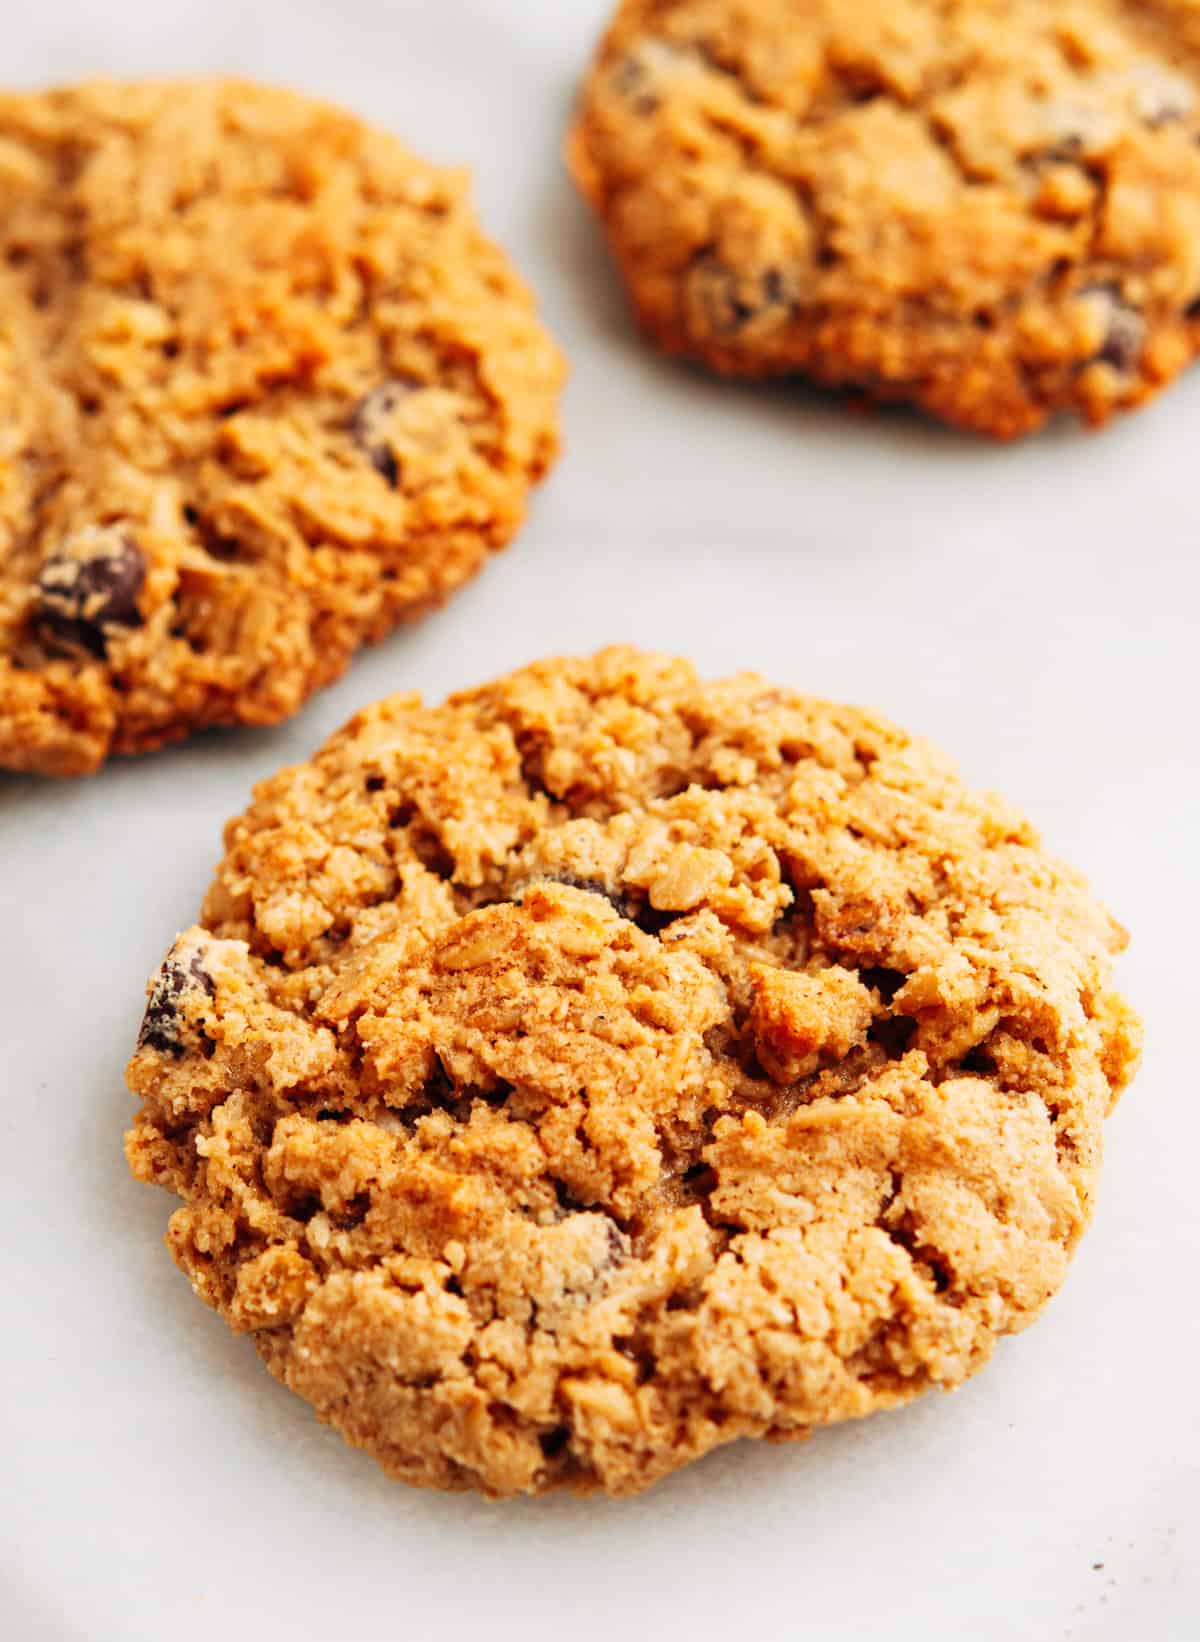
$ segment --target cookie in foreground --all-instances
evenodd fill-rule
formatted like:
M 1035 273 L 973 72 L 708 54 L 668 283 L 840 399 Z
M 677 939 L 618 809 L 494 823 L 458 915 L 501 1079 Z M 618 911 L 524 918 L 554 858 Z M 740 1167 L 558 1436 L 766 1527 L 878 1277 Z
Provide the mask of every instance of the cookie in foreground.
M 518 528 L 529 488 L 554 457 L 561 361 L 505 257 L 481 235 L 461 176 L 434 168 L 350 115 L 286 91 L 226 79 L 177 83 L 105 83 L 0 98 L 0 767 L 74 776 L 94 770 L 109 754 L 145 751 L 210 723 L 275 723 L 341 672 L 357 648 L 443 600 Z
M 1001 438 L 1026 433 L 1060 410 L 1097 424 L 1144 401 L 1183 370 L 1200 346 L 1200 14 L 1191 0 L 1146 7 L 1133 0 L 858 0 L 623 0 L 589 74 L 568 149 L 574 176 L 600 217 L 645 332 L 662 350 L 695 358 L 722 372 L 753 377 L 797 373 L 880 400 L 909 401 L 952 423 Z
M 1140 1027 L 1110 978 L 1125 937 L 1075 872 L 1041 853 L 1034 830 L 995 797 L 970 792 L 941 755 L 872 714 L 803 697 L 750 674 L 706 684 L 686 661 L 614 648 L 587 660 L 548 660 L 432 708 L 400 695 L 361 712 L 308 763 L 269 778 L 234 822 L 199 923 L 178 939 L 154 982 L 128 1082 L 142 1104 L 126 1146 L 133 1173 L 180 1196 L 167 1241 L 198 1295 L 253 1340 L 269 1370 L 398 1479 L 501 1496 L 570 1487 L 630 1494 L 737 1437 L 792 1438 L 962 1382 L 1054 1295 L 1092 1209 L 1105 1118 L 1136 1065 Z

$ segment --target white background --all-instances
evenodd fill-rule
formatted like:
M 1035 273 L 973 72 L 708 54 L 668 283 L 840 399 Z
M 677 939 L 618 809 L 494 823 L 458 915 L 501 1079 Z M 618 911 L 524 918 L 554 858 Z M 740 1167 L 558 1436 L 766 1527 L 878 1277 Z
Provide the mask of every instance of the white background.
M 8 0 L 3 19 L 5 77 L 31 85 L 93 73 L 239 70 L 334 96 L 397 131 L 429 156 L 472 166 L 484 219 L 533 281 L 574 366 L 564 412 L 568 449 L 519 541 L 443 613 L 372 652 L 288 727 L 221 735 L 66 786 L 0 777 L 0 1455 L 0 1636 L 12 1642 L 187 1642 L 207 1636 L 367 1642 L 390 1637 L 917 1639 L 927 1642 L 1195 1642 L 1200 1636 L 1198 1380 L 1200 1376 L 1200 1091 L 1196 1087 L 1200 810 L 1196 746 L 1200 370 L 1146 412 L 1097 437 L 1062 428 L 1018 447 L 992 447 L 898 414 L 865 419 L 804 390 L 725 387 L 644 352 L 557 153 L 575 82 L 602 19 L 603 0 L 41 0 Z M 1040 823 L 1050 847 L 1084 867 L 1135 937 L 1121 975 L 1148 1023 L 1145 1070 L 1113 1120 L 1098 1217 L 1062 1296 L 968 1388 L 797 1447 L 727 1449 L 632 1503 L 551 1499 L 505 1506 L 405 1490 L 321 1427 L 192 1296 L 159 1243 L 171 1202 L 126 1177 L 119 1143 L 132 1106 L 121 1082 L 148 974 L 195 911 L 219 849 L 219 828 L 262 774 L 305 755 L 359 705 L 391 690 L 419 687 L 432 699 L 545 653 L 586 650 L 617 638 L 689 653 L 711 674 L 751 665 L 787 684 L 876 706 L 949 747 L 972 780 L 1001 789 Z

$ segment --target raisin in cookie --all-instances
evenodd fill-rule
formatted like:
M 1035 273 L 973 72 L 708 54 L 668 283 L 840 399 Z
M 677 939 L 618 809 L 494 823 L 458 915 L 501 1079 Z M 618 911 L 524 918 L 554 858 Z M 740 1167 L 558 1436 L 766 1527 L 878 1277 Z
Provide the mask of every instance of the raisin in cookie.
M 1001 437 L 1024 434 L 1061 409 L 1095 423 L 1141 402 L 1176 375 L 1200 349 L 1200 4 L 1192 0 L 719 0 L 623 0 L 590 74 L 568 150 L 575 177 L 601 217 L 645 330 L 658 345 L 730 373 L 758 376 L 797 372 L 883 400 L 910 400 L 949 422 Z
M 1104 1119 L 1136 1063 L 1139 1026 L 1109 980 L 1124 935 L 1073 871 L 1042 854 L 1032 828 L 995 798 L 971 793 L 937 752 L 870 714 L 802 697 L 750 675 L 705 685 L 686 662 L 620 649 L 534 666 L 433 708 L 399 695 L 362 712 L 309 763 L 270 778 L 226 833 L 227 850 L 197 925 L 177 940 L 154 983 L 128 1081 L 143 1103 L 126 1145 L 133 1173 L 180 1196 L 167 1240 L 198 1294 L 253 1341 L 270 1370 L 399 1479 L 502 1496 L 569 1486 L 627 1494 L 736 1437 L 791 1438 L 961 1382 L 1056 1292 L 1092 1207 Z
M 289 93 L 228 80 L 174 84 L 109 84 L 0 98 L 0 767 L 69 775 L 93 771 L 109 753 L 146 750 L 210 723 L 279 721 L 341 671 L 357 647 L 443 599 L 515 531 L 530 487 L 554 456 L 560 359 L 505 258 L 480 235 L 461 177 L 434 169 L 349 115 Z

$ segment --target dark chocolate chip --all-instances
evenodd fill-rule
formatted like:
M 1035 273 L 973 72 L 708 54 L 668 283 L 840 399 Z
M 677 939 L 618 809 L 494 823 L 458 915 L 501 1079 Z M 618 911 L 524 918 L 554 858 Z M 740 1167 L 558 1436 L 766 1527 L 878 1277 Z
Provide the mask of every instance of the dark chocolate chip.
M 1104 344 L 1099 356 L 1100 360 L 1121 371 L 1128 371 L 1134 368 L 1140 358 L 1144 336 L 1144 323 L 1140 315 L 1130 307 L 1122 306 L 1114 310 Z
M 1042 112 L 1045 139 L 1029 157 L 1034 161 L 1082 163 L 1103 152 L 1117 133 L 1120 124 L 1111 113 L 1088 106 L 1063 102 L 1052 102 L 1045 105 Z
M 690 306 L 697 310 L 702 329 L 715 336 L 732 336 L 758 317 L 774 310 L 784 310 L 789 306 L 788 283 L 781 268 L 770 267 L 757 274 L 743 274 L 725 264 L 713 250 L 698 256 L 687 277 L 687 297 Z
M 198 989 L 211 998 L 215 995 L 215 984 L 203 965 L 199 954 L 194 952 L 187 962 L 172 952 L 162 966 L 152 988 L 139 1035 L 138 1046 L 153 1049 L 176 1056 L 183 1055 L 184 1045 L 180 1032 L 178 1004 L 184 992 Z
M 651 38 L 638 42 L 612 69 L 611 83 L 616 93 L 638 115 L 649 115 L 661 105 L 660 89 L 662 80 L 685 61 L 685 54 L 667 42 Z
M 616 890 L 612 890 L 599 881 L 581 878 L 568 874 L 548 874 L 540 881 L 558 883 L 599 896 L 606 900 L 621 918 L 633 923 L 644 933 L 656 935 L 665 927 L 684 914 L 678 912 L 660 911 L 651 906 L 648 900 L 641 900 Z
M 638 928 L 645 934 L 657 936 L 665 928 L 688 914 L 680 911 L 668 911 L 656 909 L 647 901 L 639 910 L 634 920 Z
M 145 557 L 131 538 L 117 526 L 83 531 L 64 551 L 47 560 L 38 575 L 33 623 L 38 636 L 48 647 L 79 651 L 101 659 L 115 635 L 141 625 L 142 617 L 136 600 L 146 577 Z
M 613 1273 L 630 1259 L 632 1254 L 632 1240 L 602 1209 L 589 1209 L 583 1211 L 587 1219 L 603 1218 L 605 1224 L 603 1245 L 591 1258 L 591 1271 L 586 1277 L 579 1273 L 567 1278 L 564 1288 L 578 1300 L 594 1298 L 602 1289 L 606 1288 Z
M 1154 130 L 1180 122 L 1193 112 L 1197 100 L 1192 86 L 1182 77 L 1170 72 L 1143 76 L 1135 98 L 1136 112 L 1146 126 Z
M 1181 107 L 1173 105 L 1163 105 L 1143 114 L 1143 122 L 1151 129 L 1160 129 L 1165 126 L 1181 122 L 1187 110 Z
M 544 1456 L 548 1460 L 556 1459 L 566 1449 L 570 1436 L 570 1426 L 561 1425 L 539 1435 L 539 1443 Z
M 753 303 L 746 300 L 744 283 L 735 272 L 710 254 L 700 259 L 689 276 L 689 290 L 699 307 L 709 330 L 716 335 L 731 335 L 740 329 L 755 315 Z
M 1104 341 L 1088 363 L 1105 363 L 1122 372 L 1128 372 L 1136 366 L 1140 358 L 1145 336 L 1145 323 L 1140 312 L 1124 299 L 1118 287 L 1113 284 L 1089 288 L 1081 295 L 1103 298 L 1107 305 L 1107 319 Z
M 658 99 L 650 90 L 650 76 L 644 63 L 636 56 L 631 55 L 624 58 L 617 64 L 612 73 L 612 85 L 617 94 L 639 115 L 649 114 L 658 107 Z
M 1045 165 L 1082 164 L 1085 158 L 1083 138 L 1076 134 L 1066 133 L 1049 146 L 1036 150 L 1029 158 L 1038 169 Z
M 639 907 L 632 899 L 618 891 L 611 890 L 600 881 L 582 878 L 571 874 L 546 874 L 541 881 L 556 883 L 601 897 L 625 920 L 637 923 Z
M 389 485 L 396 487 L 401 472 L 392 442 L 392 427 L 395 418 L 405 402 L 420 385 L 411 380 L 396 378 L 382 384 L 363 397 L 354 408 L 350 425 L 354 439 Z

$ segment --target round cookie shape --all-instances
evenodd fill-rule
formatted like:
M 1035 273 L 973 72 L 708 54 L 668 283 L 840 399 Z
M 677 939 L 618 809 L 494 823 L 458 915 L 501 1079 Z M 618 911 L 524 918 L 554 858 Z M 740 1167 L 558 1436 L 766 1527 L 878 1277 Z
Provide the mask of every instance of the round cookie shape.
M 528 491 L 555 456 L 562 361 L 505 256 L 481 235 L 462 177 L 430 166 L 348 114 L 287 91 L 227 79 L 173 83 L 106 83 L 0 98 L 0 768 L 73 776 L 95 770 L 110 753 L 143 752 L 210 723 L 275 723 L 338 675 L 359 647 L 441 602 L 517 530 Z
M 645 333 L 665 352 L 693 357 L 724 373 L 756 377 L 797 373 L 883 401 L 908 401 L 951 423 L 999 438 L 1027 433 L 1061 410 L 1096 424 L 1141 403 L 1180 372 L 1200 349 L 1200 22 L 1194 0 L 948 0 L 622 0 L 588 77 L 567 150 L 572 172 L 602 221 Z
M 197 925 L 179 938 L 154 982 L 128 1082 L 142 1104 L 126 1144 L 132 1172 L 179 1195 L 167 1242 L 198 1295 L 251 1337 L 269 1369 L 396 1478 L 505 1496 L 565 1486 L 631 1494 L 715 1447 L 741 1437 L 790 1438 L 957 1384 L 985 1363 L 998 1337 L 1026 1326 L 1060 1285 L 1093 1203 L 1104 1119 L 1136 1065 L 1139 1026 L 1110 983 L 1124 935 L 1074 872 L 1043 854 L 1031 827 L 996 798 L 972 793 L 937 752 L 871 714 L 802 697 L 751 674 L 705 684 L 685 661 L 616 648 L 585 660 L 546 661 L 432 708 L 400 695 L 360 713 L 308 763 L 269 778 L 226 832 L 226 850 Z

